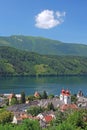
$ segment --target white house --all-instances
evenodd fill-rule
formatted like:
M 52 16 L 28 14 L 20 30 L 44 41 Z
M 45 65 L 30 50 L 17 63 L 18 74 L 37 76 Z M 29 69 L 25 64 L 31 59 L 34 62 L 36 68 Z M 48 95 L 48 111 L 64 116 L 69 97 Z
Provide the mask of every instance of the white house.
M 80 90 L 77 94 L 77 98 L 82 97 L 83 97 L 83 92 Z

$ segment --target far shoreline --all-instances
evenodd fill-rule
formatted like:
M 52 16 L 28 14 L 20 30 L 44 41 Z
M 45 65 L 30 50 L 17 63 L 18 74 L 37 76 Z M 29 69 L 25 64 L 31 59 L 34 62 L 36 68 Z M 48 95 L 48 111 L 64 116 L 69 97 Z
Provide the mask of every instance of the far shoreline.
M 65 74 L 57 75 L 54 74 L 50 75 L 0 75 L 0 78 L 5 77 L 32 77 L 30 78 L 36 77 L 34 78 L 41 77 L 82 77 L 87 76 L 87 74 Z

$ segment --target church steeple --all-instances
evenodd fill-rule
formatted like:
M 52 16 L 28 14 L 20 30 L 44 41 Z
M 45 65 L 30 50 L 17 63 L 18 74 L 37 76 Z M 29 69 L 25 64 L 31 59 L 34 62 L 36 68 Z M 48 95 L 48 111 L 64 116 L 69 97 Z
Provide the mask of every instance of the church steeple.
M 62 89 L 60 96 L 60 100 L 63 101 L 64 101 L 65 104 L 71 104 L 71 95 L 69 91 L 70 90 L 66 90 Z

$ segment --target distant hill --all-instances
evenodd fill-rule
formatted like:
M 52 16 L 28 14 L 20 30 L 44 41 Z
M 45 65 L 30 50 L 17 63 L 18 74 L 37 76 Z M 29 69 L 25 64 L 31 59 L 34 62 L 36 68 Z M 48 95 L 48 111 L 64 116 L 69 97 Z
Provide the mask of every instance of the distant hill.
M 11 47 L 1 46 L 0 49 L 0 76 L 48 76 L 69 75 L 87 75 L 87 57 L 71 56 L 56 56 L 48 55 L 50 56 L 45 55 L 41 55 L 36 53 L 18 50 Z
M 14 35 L 16 36 L 4 37 L 0 37 L 0 46 L 7 46 L 14 47 L 18 49 L 24 50 L 32 52 L 35 52 L 40 54 L 55 55 L 66 55 L 81 56 L 87 56 L 87 45 L 80 44 L 66 43 L 61 42 L 56 40 L 53 40 L 45 38 L 38 37 L 26 36 L 18 36 Z

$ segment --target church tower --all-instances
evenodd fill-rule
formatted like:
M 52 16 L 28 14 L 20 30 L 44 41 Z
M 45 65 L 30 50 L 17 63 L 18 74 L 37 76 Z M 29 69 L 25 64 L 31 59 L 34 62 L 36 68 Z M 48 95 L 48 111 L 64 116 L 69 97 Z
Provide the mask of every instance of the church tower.
M 63 88 L 60 95 L 60 100 L 63 101 L 64 100 L 65 90 Z
M 60 100 L 64 102 L 64 104 L 71 104 L 71 95 L 69 91 L 68 90 L 64 90 L 64 88 L 61 92 L 60 96 Z

